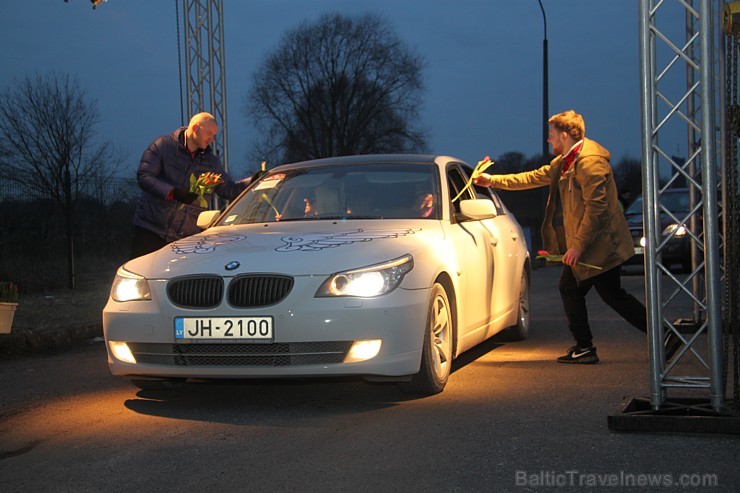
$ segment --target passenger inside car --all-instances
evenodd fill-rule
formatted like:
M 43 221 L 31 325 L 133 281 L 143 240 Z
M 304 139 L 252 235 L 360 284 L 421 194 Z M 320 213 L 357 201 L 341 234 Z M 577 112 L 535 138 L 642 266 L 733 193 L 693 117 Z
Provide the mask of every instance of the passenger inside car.
M 433 214 L 434 210 L 434 197 L 430 192 L 425 194 L 421 194 L 417 200 L 417 204 L 414 211 L 419 217 L 424 218 L 428 218 Z

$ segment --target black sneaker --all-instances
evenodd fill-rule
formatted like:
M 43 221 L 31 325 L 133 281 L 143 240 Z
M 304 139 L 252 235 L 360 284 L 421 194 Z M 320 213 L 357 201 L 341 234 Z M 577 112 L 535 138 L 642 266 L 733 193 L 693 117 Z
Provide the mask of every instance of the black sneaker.
M 596 347 L 581 348 L 576 345 L 569 348 L 568 352 L 565 356 L 558 357 L 557 361 L 560 363 L 579 364 L 594 364 L 600 362 L 596 352 Z
M 666 362 L 671 360 L 675 353 L 679 350 L 683 343 L 679 337 L 671 330 L 667 334 L 664 341 L 665 353 L 665 358 Z

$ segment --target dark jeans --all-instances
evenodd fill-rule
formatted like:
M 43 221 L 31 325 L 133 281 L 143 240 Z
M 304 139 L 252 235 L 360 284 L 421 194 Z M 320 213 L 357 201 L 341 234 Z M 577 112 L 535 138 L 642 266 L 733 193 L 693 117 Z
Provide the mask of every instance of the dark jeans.
M 586 303 L 586 295 L 592 287 L 596 287 L 597 292 L 604 302 L 613 309 L 628 322 L 642 332 L 647 332 L 647 316 L 645 306 L 632 295 L 627 292 L 621 287 L 620 266 L 588 279 L 578 282 L 569 266 L 564 265 L 559 284 L 559 288 L 563 305 L 571 333 L 579 347 L 586 348 L 592 346 L 592 335 L 589 324 Z
M 134 230 L 131 254 L 131 259 L 153 252 L 163 247 L 169 243 L 158 235 L 146 229 L 134 225 Z

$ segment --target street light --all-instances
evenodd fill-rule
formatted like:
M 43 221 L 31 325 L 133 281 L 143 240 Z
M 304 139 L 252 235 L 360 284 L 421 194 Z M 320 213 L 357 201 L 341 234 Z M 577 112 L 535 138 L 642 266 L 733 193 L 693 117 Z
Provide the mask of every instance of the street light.
M 548 140 L 548 124 L 549 114 L 548 105 L 549 101 L 548 88 L 548 53 L 547 30 L 547 21 L 545 11 L 541 0 L 538 0 L 539 5 L 542 12 L 544 28 L 543 47 L 543 126 L 542 153 L 545 158 L 549 155 Z
M 541 0 L 538 0 L 539 5 L 542 13 L 544 30 L 543 41 L 543 108 L 542 123 L 543 127 L 542 136 L 542 159 L 549 162 L 548 131 L 548 127 L 549 111 L 548 106 L 549 102 L 548 89 L 548 53 L 547 30 L 547 23 L 546 14 Z M 540 212 L 542 215 L 541 220 L 544 220 L 545 211 L 549 193 L 549 187 L 544 187 L 540 189 Z M 540 246 L 544 248 L 544 244 L 540 243 Z

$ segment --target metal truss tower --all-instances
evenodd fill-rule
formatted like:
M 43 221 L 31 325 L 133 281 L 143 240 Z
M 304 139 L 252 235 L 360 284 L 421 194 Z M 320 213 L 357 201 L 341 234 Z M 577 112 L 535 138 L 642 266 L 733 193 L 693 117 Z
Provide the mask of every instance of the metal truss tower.
M 722 54 L 724 37 L 716 21 L 724 3 L 718 0 L 639 0 L 639 16 L 643 207 L 645 235 L 645 286 L 649 325 L 648 334 L 650 365 L 650 410 L 656 413 L 672 409 L 685 396 L 699 396 L 696 402 L 706 402 L 706 413 L 722 413 L 725 408 L 725 382 L 727 361 L 723 357 L 723 309 L 728 310 L 723 284 L 727 261 L 733 254 L 727 240 L 728 222 L 737 220 L 726 216 L 728 195 L 726 191 L 727 163 L 725 140 L 725 68 Z M 692 243 L 692 270 L 687 276 L 675 276 L 661 261 L 670 238 L 679 233 L 679 228 L 666 234 L 660 227 L 660 213 L 669 215 L 674 223 L 685 226 Z M 676 215 L 661 205 L 662 193 L 679 183 L 690 189 L 690 212 Z M 669 362 L 665 360 L 664 339 L 671 332 L 682 340 L 683 346 Z M 686 159 L 675 158 L 677 137 L 686 139 Z M 681 310 L 687 312 L 686 318 L 673 318 Z M 726 291 L 740 288 L 724 285 Z
M 223 21 L 223 0 L 182 0 L 183 15 L 185 63 L 186 108 L 187 118 L 199 112 L 205 111 L 214 114 L 221 128 L 214 142 L 215 150 L 224 166 L 228 171 L 228 149 L 225 70 Z

